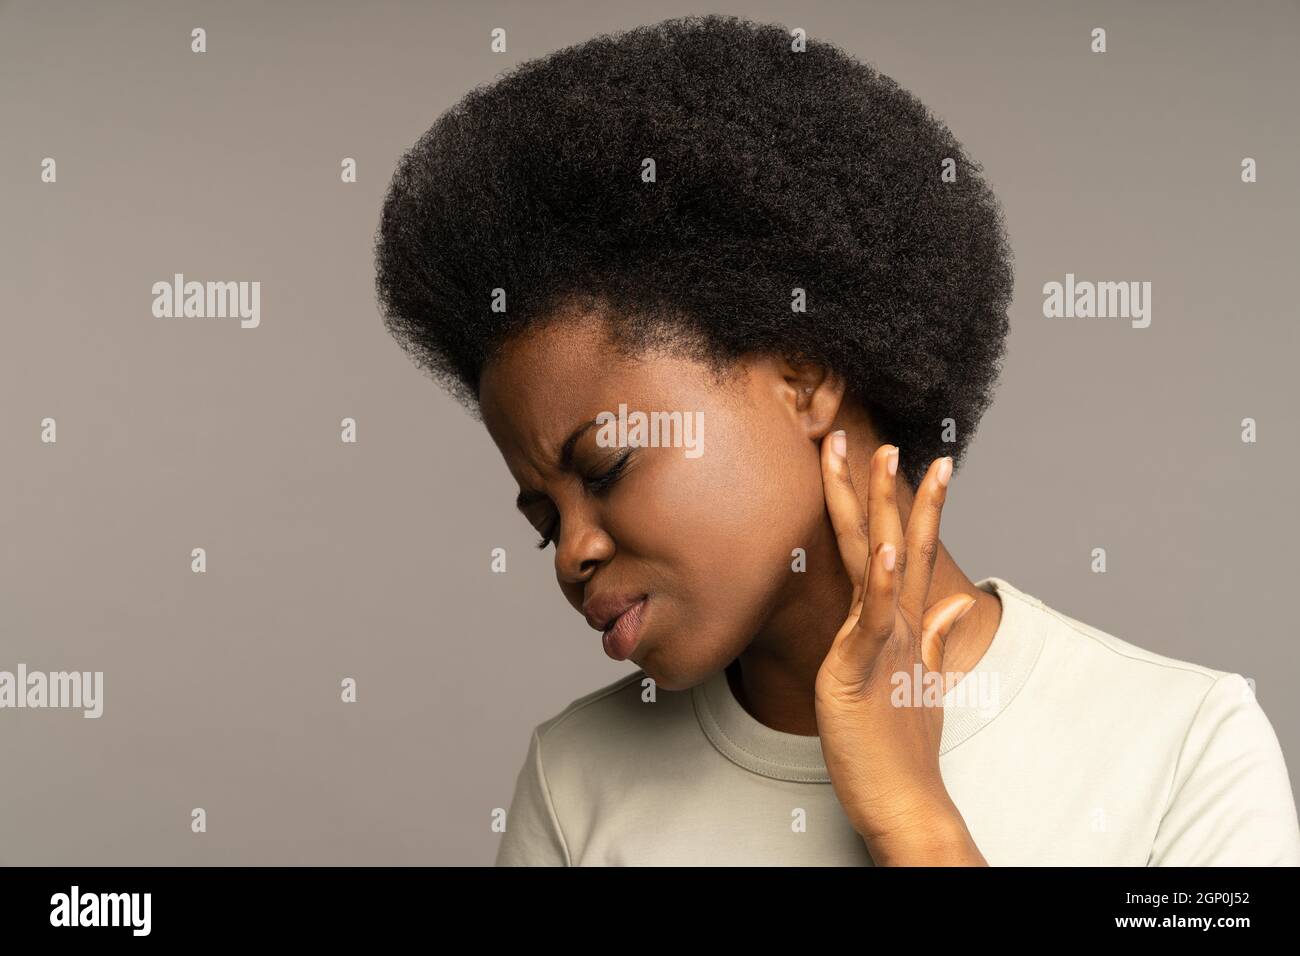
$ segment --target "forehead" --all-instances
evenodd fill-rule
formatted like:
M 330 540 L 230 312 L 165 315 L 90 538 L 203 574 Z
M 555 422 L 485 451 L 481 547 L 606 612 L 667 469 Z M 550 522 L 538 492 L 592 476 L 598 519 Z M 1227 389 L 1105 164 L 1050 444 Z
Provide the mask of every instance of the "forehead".
M 616 352 L 603 321 L 587 316 L 554 320 L 516 334 L 485 367 L 481 376 L 479 396 L 484 423 L 503 451 L 534 452 L 564 438 L 579 423 L 575 417 L 590 402 L 621 358 Z
M 672 408 L 685 403 L 694 408 L 708 399 L 709 383 L 695 362 L 667 350 L 655 349 L 632 355 L 617 346 L 606 320 L 596 313 L 584 313 L 553 320 L 516 334 L 484 368 L 480 383 L 479 400 L 485 426 L 515 472 L 517 465 L 527 469 L 527 463 L 554 465 L 562 444 L 573 429 L 604 411 L 616 412 L 620 403 L 643 408 Z

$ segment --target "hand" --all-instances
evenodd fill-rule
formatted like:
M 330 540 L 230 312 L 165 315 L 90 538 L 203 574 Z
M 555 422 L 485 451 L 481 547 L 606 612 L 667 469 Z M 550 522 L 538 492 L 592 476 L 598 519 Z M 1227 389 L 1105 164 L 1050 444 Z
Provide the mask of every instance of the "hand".
M 984 862 L 942 781 L 938 759 L 942 729 L 943 659 L 945 639 L 956 620 L 976 602 L 967 595 L 953 594 L 927 609 L 925 604 L 938 551 L 938 527 L 952 465 L 951 458 L 934 460 L 918 488 L 905 537 L 896 500 L 897 448 L 883 444 L 870 459 L 866 521 L 839 438 L 845 433 L 836 431 L 822 441 L 822 461 L 825 498 L 843 562 L 854 588 L 849 613 L 818 671 L 815 696 L 819 736 L 836 795 L 855 828 L 865 839 L 874 859 L 897 863 Z

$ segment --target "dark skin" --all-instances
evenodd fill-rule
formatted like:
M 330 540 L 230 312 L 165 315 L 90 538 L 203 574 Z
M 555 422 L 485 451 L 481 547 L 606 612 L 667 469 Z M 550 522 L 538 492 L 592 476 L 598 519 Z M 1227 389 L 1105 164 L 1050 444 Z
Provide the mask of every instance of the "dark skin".
M 748 355 L 720 373 L 677 350 L 656 349 L 632 355 L 619 348 L 599 314 L 571 310 L 516 335 L 483 370 L 478 394 L 484 422 L 525 498 L 520 508 L 539 534 L 552 537 L 557 581 L 575 610 L 594 592 L 648 592 L 640 642 L 631 659 L 664 690 L 687 690 L 739 658 L 727 675 L 742 706 L 763 724 L 786 733 L 820 736 L 837 797 L 878 864 L 981 865 L 985 863 L 941 781 L 937 751 L 943 708 L 888 707 L 887 678 L 919 656 L 928 670 L 963 673 L 973 668 L 989 647 L 1001 616 L 1000 599 L 975 587 L 938 540 L 938 518 L 946 492 L 938 459 L 915 491 L 888 471 L 893 446 L 880 442 L 865 411 L 846 394 L 842 379 L 821 366 L 770 354 Z M 580 434 L 565 468 L 560 449 L 576 428 L 624 402 L 630 409 L 704 412 L 704 454 L 692 459 L 675 447 L 600 448 L 595 427 Z M 792 571 L 792 550 L 806 551 L 806 571 Z M 846 460 L 835 455 L 834 435 L 844 431 Z M 880 548 L 894 548 L 893 570 L 887 570 Z

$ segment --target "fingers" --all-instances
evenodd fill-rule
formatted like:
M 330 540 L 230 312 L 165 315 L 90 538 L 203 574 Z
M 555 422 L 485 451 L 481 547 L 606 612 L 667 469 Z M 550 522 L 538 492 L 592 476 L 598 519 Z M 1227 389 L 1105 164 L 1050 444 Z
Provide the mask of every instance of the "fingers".
M 896 498 L 897 447 L 885 444 L 876 449 L 870 460 L 867 525 L 871 530 L 873 552 L 867 574 L 866 597 L 860 619 L 860 630 L 873 642 L 884 642 L 894 630 L 900 576 L 903 569 L 902 553 L 904 540 Z
M 864 596 L 856 609 L 856 625 L 843 635 L 843 655 L 854 663 L 860 670 L 859 677 L 865 677 L 881 648 L 894 633 L 896 621 L 896 567 L 897 549 L 891 542 L 880 542 L 869 560 Z
M 835 431 L 823 437 L 821 449 L 824 494 L 842 561 L 854 587 L 853 603 L 855 607 L 861 597 L 869 550 L 866 519 L 853 484 L 846 455 L 847 437 L 843 431 Z
M 883 444 L 874 451 L 870 463 L 867 522 L 873 536 L 873 547 L 888 543 L 894 550 L 896 564 L 890 576 L 891 588 L 888 603 L 888 625 L 892 631 L 899 587 L 905 567 L 904 536 L 902 523 L 897 501 L 898 447 L 891 444 Z
M 975 599 L 965 594 L 953 594 L 945 598 L 926 611 L 921 628 L 921 656 L 926 671 L 942 672 L 944 655 L 948 635 L 955 623 L 976 604 Z
M 905 536 L 903 566 L 898 601 L 899 610 L 915 634 L 921 626 L 938 551 L 940 518 L 952 470 L 951 456 L 933 460 L 918 488 L 909 517 Z
M 968 595 L 954 593 L 927 611 L 926 604 L 938 552 L 940 519 L 954 462 L 950 456 L 933 461 L 917 490 L 905 530 L 902 525 L 897 499 L 898 448 L 885 443 L 876 449 L 869 461 L 867 507 L 864 514 L 847 461 L 847 436 L 841 430 L 825 436 L 822 443 L 823 486 L 828 509 L 843 562 L 855 589 L 849 618 L 836 640 L 838 657 L 851 667 L 868 666 L 892 635 L 903 632 L 912 635 L 912 655 L 919 650 L 922 663 L 931 670 L 941 671 L 946 638 L 954 623 L 976 602 Z M 907 627 L 900 631 L 895 622 L 900 614 Z
M 841 517 L 842 527 L 836 527 L 842 553 L 851 548 L 853 567 L 862 567 L 859 560 L 866 560 L 865 575 L 854 579 L 854 596 L 849 619 L 838 638 L 840 657 L 848 663 L 848 672 L 862 678 L 868 672 L 881 647 L 895 631 L 899 573 L 904 539 L 896 499 L 897 448 L 891 445 L 881 445 L 873 454 L 869 463 L 867 479 L 868 501 L 865 521 L 851 474 L 845 466 L 843 473 L 849 477 L 845 487 L 852 500 L 837 502 L 834 507 Z M 831 461 L 832 469 L 842 463 Z

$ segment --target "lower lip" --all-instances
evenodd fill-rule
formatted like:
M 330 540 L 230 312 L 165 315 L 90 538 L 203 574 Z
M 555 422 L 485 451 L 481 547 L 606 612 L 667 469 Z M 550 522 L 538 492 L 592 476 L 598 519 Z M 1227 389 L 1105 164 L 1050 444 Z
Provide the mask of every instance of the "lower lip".
M 639 639 L 644 611 L 648 598 L 643 598 L 618 617 L 612 627 L 603 633 L 602 641 L 605 652 L 612 659 L 618 661 L 627 660 L 636 649 Z

